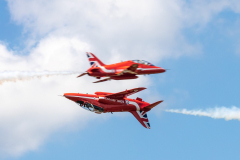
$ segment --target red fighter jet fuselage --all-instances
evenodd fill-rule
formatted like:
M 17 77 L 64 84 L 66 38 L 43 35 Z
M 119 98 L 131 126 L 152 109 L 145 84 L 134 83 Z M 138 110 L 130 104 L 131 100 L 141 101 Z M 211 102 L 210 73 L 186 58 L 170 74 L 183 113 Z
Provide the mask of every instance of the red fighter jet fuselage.
M 89 111 L 90 111 L 94 112 L 98 114 L 112 112 L 128 112 L 132 113 L 139 122 L 146 128 L 150 129 L 150 126 L 147 115 L 147 112 L 157 105 L 163 101 L 159 101 L 152 104 L 145 102 L 140 98 L 132 99 L 126 97 L 142 90 L 147 89 L 142 87 L 140 88 L 136 88 L 117 93 L 99 92 L 95 92 L 94 96 L 90 94 L 70 93 L 65 93 L 64 96 L 69 99 L 75 102 L 83 108 Z
M 113 64 L 109 65 L 106 65 L 102 62 L 93 54 L 89 52 L 87 52 L 87 56 L 89 60 L 91 67 L 84 73 L 78 76 L 79 77 L 80 77 L 87 74 L 90 76 L 97 77 L 95 78 L 100 79 L 102 77 L 107 77 L 107 78 L 94 82 L 95 83 L 111 80 L 111 79 L 116 80 L 135 79 L 139 77 L 136 75 L 144 75 L 161 73 L 165 72 L 165 69 L 155 66 L 152 64 L 144 60 L 131 60 Z

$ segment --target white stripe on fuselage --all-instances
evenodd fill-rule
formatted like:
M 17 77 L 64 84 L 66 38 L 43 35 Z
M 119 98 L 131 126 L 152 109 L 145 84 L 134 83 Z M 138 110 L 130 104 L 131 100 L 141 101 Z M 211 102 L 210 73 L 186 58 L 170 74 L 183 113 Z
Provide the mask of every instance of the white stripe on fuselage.
M 131 101 L 129 101 L 129 104 L 131 104 L 135 106 L 136 107 L 136 111 L 140 111 L 140 107 L 139 107 L 138 103 Z
M 67 95 L 64 97 L 76 97 L 89 99 L 95 99 L 97 97 L 89 97 L 79 96 L 75 96 Z
M 106 73 L 115 73 L 115 69 L 107 69 L 103 66 L 98 65 L 100 66 L 98 67 L 102 69 L 102 71 L 104 71 Z M 161 70 L 161 68 L 137 68 L 137 70 L 142 71 L 146 71 L 157 70 Z M 123 69 L 117 69 L 117 72 L 121 72 L 125 70 Z
M 142 70 L 146 71 L 151 70 L 161 70 L 161 68 L 139 68 L 136 70 Z
M 106 73 L 115 73 L 115 71 L 116 70 L 112 69 L 109 70 L 102 66 L 99 66 L 99 68 L 100 68 Z

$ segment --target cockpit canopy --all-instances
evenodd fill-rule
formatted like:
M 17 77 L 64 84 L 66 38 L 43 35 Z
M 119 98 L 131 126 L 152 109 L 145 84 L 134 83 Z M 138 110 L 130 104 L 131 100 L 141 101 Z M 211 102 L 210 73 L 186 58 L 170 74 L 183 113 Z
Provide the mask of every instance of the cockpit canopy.
M 135 63 L 138 63 L 150 66 L 154 66 L 154 65 L 144 60 L 131 60 Z
M 102 108 L 87 102 L 79 101 L 75 102 L 83 108 L 89 111 L 97 113 L 101 113 L 104 112 L 104 109 Z

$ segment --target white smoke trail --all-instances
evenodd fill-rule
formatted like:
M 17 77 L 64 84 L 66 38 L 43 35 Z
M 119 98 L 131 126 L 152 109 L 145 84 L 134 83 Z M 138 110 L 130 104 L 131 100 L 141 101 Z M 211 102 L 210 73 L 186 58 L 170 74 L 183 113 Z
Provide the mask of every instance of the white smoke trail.
M 19 80 L 28 80 L 34 78 L 40 78 L 45 76 L 46 77 L 56 75 L 67 75 L 79 73 L 79 72 L 62 71 L 41 71 L 37 72 L 33 71 L 2 71 L 4 72 L 0 72 L 0 85 L 5 82 L 15 82 Z
M 232 108 L 220 107 L 216 107 L 211 109 L 201 110 L 189 110 L 185 109 L 179 110 L 169 109 L 171 110 L 165 110 L 166 112 L 179 113 L 185 114 L 188 115 L 201 116 L 205 116 L 210 117 L 216 119 L 220 119 L 222 118 L 226 120 L 239 120 L 240 122 L 240 108 L 233 106 Z

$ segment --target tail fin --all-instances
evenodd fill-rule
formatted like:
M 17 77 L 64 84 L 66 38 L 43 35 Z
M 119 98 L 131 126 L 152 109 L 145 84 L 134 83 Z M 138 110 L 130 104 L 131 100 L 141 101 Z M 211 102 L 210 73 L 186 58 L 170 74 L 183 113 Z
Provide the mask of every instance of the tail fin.
M 150 129 L 150 123 L 149 123 L 146 111 L 131 111 L 131 112 L 134 116 L 145 128 Z
M 149 105 L 149 106 L 144 107 L 144 109 L 140 111 L 130 111 L 139 122 L 146 128 L 150 129 L 150 124 L 147 116 L 147 112 L 151 110 L 152 108 L 156 106 L 160 103 L 164 101 L 158 101 L 154 103 Z
M 104 66 L 105 64 L 97 58 L 94 54 L 90 52 L 86 52 L 88 58 L 90 63 L 91 67 L 95 67 Z

